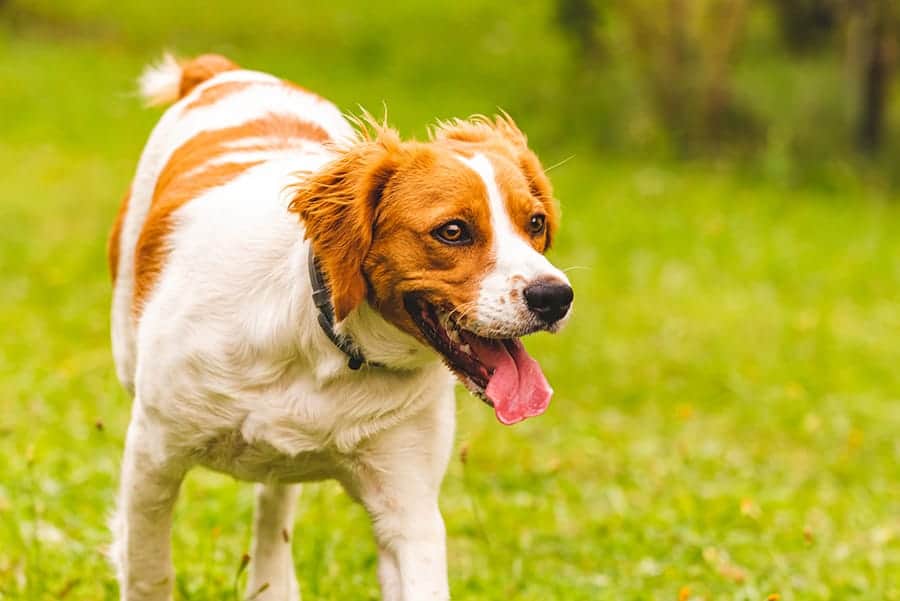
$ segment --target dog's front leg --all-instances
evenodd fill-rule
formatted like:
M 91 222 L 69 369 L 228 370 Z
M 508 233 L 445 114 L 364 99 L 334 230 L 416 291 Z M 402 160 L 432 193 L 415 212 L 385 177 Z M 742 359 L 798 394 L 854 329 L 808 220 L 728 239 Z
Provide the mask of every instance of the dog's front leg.
M 372 518 L 379 551 L 379 566 L 378 571 L 383 601 L 445 601 L 449 599 L 444 524 L 437 505 L 437 494 L 423 486 L 417 489 L 407 481 L 401 490 L 401 482 L 386 478 L 378 478 L 378 486 L 384 487 L 382 493 L 370 488 L 363 492 L 362 499 Z M 407 496 L 402 500 L 387 491 L 391 489 L 418 496 Z
M 446 548 L 444 524 L 438 509 L 436 496 L 431 503 L 423 503 L 417 508 L 408 506 L 382 512 L 374 520 L 376 536 L 381 550 L 379 554 L 379 575 L 384 601 L 447 601 L 449 597 L 446 557 Z
M 455 410 L 451 391 L 445 398 L 415 418 L 384 433 L 371 442 L 361 455 L 362 460 L 350 490 L 365 505 L 372 519 L 379 550 L 379 577 L 384 601 L 447 601 L 449 597 L 446 557 L 445 527 L 438 506 L 439 490 L 452 447 Z
M 173 457 L 166 455 L 157 430 L 149 424 L 141 411 L 136 409 L 128 428 L 123 461 L 117 511 L 113 519 L 113 540 L 111 558 L 117 569 L 121 599 L 125 601 L 167 601 L 172 598 L 172 589 L 174 578 L 170 555 L 172 513 L 186 466 Z
M 395 554 L 393 549 L 379 544 L 378 549 L 378 576 L 383 600 L 387 601 L 402 600 L 401 584 L 399 570 Z

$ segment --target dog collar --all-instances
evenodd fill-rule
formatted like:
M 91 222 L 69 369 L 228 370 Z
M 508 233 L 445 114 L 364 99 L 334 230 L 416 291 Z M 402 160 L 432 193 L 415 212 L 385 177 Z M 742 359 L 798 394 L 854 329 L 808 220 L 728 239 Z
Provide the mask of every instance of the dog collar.
M 331 292 L 318 261 L 310 247 L 308 255 L 308 268 L 313 300 L 318 312 L 318 322 L 323 331 L 333 344 L 348 357 L 348 367 L 352 370 L 358 370 L 362 365 L 377 366 L 381 364 L 367 361 L 356 344 L 347 336 L 334 331 L 334 310 L 331 298 Z

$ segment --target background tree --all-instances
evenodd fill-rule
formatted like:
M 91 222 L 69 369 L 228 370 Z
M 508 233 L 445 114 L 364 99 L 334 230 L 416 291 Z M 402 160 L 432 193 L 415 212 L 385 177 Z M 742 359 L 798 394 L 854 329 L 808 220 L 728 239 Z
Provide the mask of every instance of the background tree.
M 747 21 L 747 0 L 625 0 L 608 8 L 610 21 L 615 19 L 626 34 L 623 41 L 628 44 L 628 54 L 642 90 L 649 97 L 654 120 L 658 122 L 678 155 L 692 155 L 708 150 L 717 150 L 728 141 L 745 143 L 754 138 L 755 122 L 747 108 L 739 103 L 732 92 L 731 76 L 738 57 Z M 598 37 L 600 11 L 593 0 L 558 0 L 557 13 L 564 30 L 574 41 L 583 69 L 596 69 L 596 62 L 589 59 L 605 44 Z
M 602 24 L 603 17 L 600 6 L 592 0 L 558 0 L 556 4 L 556 18 L 562 29 L 575 41 L 579 57 L 583 60 L 593 60 L 602 55 L 603 47 L 603 42 L 598 31 Z
M 833 44 L 835 35 L 840 25 L 843 0 L 769 0 L 776 15 L 778 28 L 785 44 L 793 53 L 805 53 L 821 50 Z
M 845 16 L 847 31 L 847 53 L 851 76 L 855 80 L 856 98 L 855 125 L 857 146 L 862 152 L 872 155 L 882 147 L 892 79 L 896 64 L 897 45 L 900 28 L 900 12 L 894 0 L 847 0 L 845 8 Z
M 640 110 L 648 113 L 660 138 L 667 140 L 677 155 L 719 154 L 723 149 L 764 150 L 765 144 L 784 144 L 805 163 L 817 163 L 829 153 L 835 156 L 857 150 L 869 156 L 879 152 L 888 136 L 892 84 L 897 67 L 900 32 L 900 3 L 896 0 L 772 0 L 757 4 L 744 0 L 623 0 L 614 4 L 594 0 L 556 0 L 556 18 L 575 52 L 576 76 L 568 83 L 581 103 L 574 109 L 604 116 L 610 109 L 621 112 L 607 117 L 612 124 L 641 122 Z M 610 82 L 624 80 L 637 86 L 630 103 L 619 107 L 609 102 Z

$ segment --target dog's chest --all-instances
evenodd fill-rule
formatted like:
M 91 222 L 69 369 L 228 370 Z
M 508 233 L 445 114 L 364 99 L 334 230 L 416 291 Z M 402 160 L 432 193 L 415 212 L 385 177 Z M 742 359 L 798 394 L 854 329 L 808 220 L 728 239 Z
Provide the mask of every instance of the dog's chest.
M 344 454 L 328 448 L 299 452 L 293 455 L 286 453 L 264 440 L 247 440 L 240 430 L 233 430 L 209 440 L 198 458 L 201 464 L 211 469 L 228 474 L 240 480 L 262 482 L 298 482 L 336 478 L 352 467 L 354 460 L 352 454 Z
M 243 480 L 295 482 L 343 477 L 353 470 L 372 439 L 421 412 L 427 405 L 444 396 L 452 383 L 443 367 L 438 365 L 417 373 L 351 374 L 323 386 L 316 384 L 308 374 L 300 377 L 294 372 L 271 384 L 246 388 L 227 400 L 217 395 L 218 413 L 227 417 L 197 445 L 195 455 L 199 463 Z

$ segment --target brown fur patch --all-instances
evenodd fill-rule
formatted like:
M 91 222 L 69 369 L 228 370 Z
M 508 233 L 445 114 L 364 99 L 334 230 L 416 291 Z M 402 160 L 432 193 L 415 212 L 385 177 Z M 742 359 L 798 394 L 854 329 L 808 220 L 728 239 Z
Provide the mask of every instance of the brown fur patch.
M 219 101 L 228 96 L 252 86 L 256 82 L 226 82 L 210 86 L 202 90 L 197 97 L 185 106 L 185 110 L 189 110 L 211 105 Z
M 551 196 L 535 191 L 534 181 L 529 181 L 527 174 L 523 177 L 523 169 L 503 155 L 495 154 L 487 154 L 493 167 L 496 182 L 503 198 L 508 216 L 519 235 L 540 252 L 545 252 L 549 245 L 551 230 L 556 227 L 556 208 Z M 536 215 L 544 215 L 546 224 L 542 233 L 532 234 L 528 228 L 531 218 Z
M 296 188 L 290 209 L 302 218 L 306 227 L 306 235 L 329 281 L 336 320 L 340 321 L 365 298 L 367 290 L 362 264 L 372 240 L 372 225 L 385 186 L 396 168 L 399 139 L 392 137 L 376 141 L 363 141 L 344 152 L 342 156 L 309 178 Z
M 158 178 L 153 203 L 157 204 L 157 199 L 176 178 L 192 178 L 191 172 L 218 156 L 236 151 L 273 150 L 288 148 L 298 140 L 310 140 L 320 142 L 329 141 L 329 135 L 318 125 L 288 115 L 271 114 L 236 126 L 199 133 L 181 146 L 174 152 Z M 270 139 L 263 145 L 242 146 L 238 149 L 227 145 L 248 138 L 266 138 Z
M 130 185 L 119 205 L 119 209 L 108 238 L 107 247 L 107 252 L 109 269 L 112 282 L 114 283 L 117 277 L 121 240 L 121 232 L 129 203 L 131 192 Z
M 319 96 L 294 83 L 287 80 L 281 80 L 277 81 L 243 81 L 225 82 L 212 85 L 202 90 L 196 99 L 193 100 L 185 106 L 185 110 L 189 110 L 211 105 L 221 100 L 226 97 L 249 88 L 258 86 L 273 87 L 282 87 L 311 96 L 319 99 Z
M 359 142 L 338 159 L 298 186 L 291 207 L 305 221 L 306 233 L 330 283 L 336 318 L 341 319 L 366 298 L 383 316 L 403 330 L 421 339 L 421 334 L 404 309 L 404 294 L 421 294 L 434 304 L 463 311 L 476 299 L 481 277 L 492 267 L 492 234 L 486 189 L 479 176 L 460 162 L 454 151 L 440 145 L 400 141 L 395 131 L 376 125 L 376 137 Z M 472 228 L 473 244 L 454 246 L 440 242 L 432 233 L 451 220 L 462 220 Z
M 179 97 L 182 98 L 188 94 L 193 88 L 214 76 L 220 73 L 240 69 L 240 67 L 226 57 L 216 54 L 204 54 L 187 61 L 182 64 L 182 74 L 179 89 Z
M 219 164 L 206 169 L 190 178 L 183 178 L 174 185 L 170 185 L 163 194 L 155 197 L 139 237 L 135 251 L 135 279 L 132 303 L 132 311 L 135 316 L 139 315 L 147 298 L 162 270 L 167 252 L 166 241 L 172 227 L 172 213 L 178 208 L 201 194 L 205 190 L 222 185 L 235 178 L 245 171 L 261 163 L 261 161 Z
M 432 138 L 436 141 L 444 143 L 470 156 L 478 151 L 493 156 L 492 163 L 497 171 L 497 155 L 505 157 L 524 175 L 531 196 L 541 203 L 547 222 L 546 233 L 539 249 L 545 252 L 550 246 L 559 221 L 559 209 L 553 197 L 552 187 L 537 156 L 528 148 L 526 136 L 518 127 L 509 115 L 505 113 L 492 119 L 485 117 L 477 117 L 467 120 L 457 120 L 439 123 L 432 133 Z M 506 201 L 511 213 L 520 212 L 522 206 L 527 204 L 518 192 L 512 199 L 508 195 Z M 498 175 L 498 179 L 504 179 L 509 186 L 514 177 L 505 169 L 500 169 L 507 172 L 502 178 Z M 521 223 L 515 222 L 521 227 Z
M 163 267 L 166 254 L 166 240 L 172 226 L 172 213 L 207 189 L 225 184 L 262 161 L 208 165 L 212 160 L 230 153 L 260 150 L 275 150 L 288 148 L 299 140 L 327 141 L 329 135 L 317 125 L 290 116 L 271 114 L 237 126 L 199 133 L 186 142 L 175 151 L 159 175 L 148 215 L 138 240 L 135 256 L 135 284 L 132 309 L 135 315 L 139 314 Z M 246 138 L 265 138 L 267 143 L 233 148 L 228 145 Z
M 386 188 L 375 226 L 376 234 L 364 264 L 364 270 L 371 288 L 369 300 L 386 318 L 405 331 L 421 339 L 421 332 L 412 322 L 404 307 L 404 296 L 409 293 L 420 295 L 432 304 L 451 311 L 464 322 L 478 296 L 482 279 L 494 266 L 493 244 L 494 238 L 486 189 L 480 177 L 461 163 L 452 151 L 432 144 L 413 146 L 414 154 L 406 160 Z M 433 232 L 444 224 L 457 220 L 464 222 L 471 231 L 472 243 L 460 246 L 449 245 L 438 240 Z

